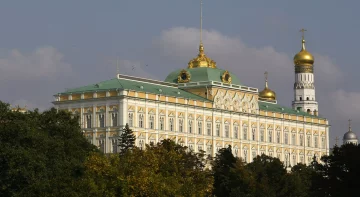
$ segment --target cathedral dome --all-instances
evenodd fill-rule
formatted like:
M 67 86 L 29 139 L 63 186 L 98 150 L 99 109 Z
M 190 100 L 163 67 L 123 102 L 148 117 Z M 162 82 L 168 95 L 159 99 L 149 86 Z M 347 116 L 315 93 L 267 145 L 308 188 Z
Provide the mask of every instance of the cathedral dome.
M 314 61 L 314 58 L 312 54 L 305 49 L 305 41 L 303 38 L 302 43 L 302 47 L 301 51 L 294 56 L 294 63 L 296 66 L 313 65 Z
M 260 92 L 259 93 L 259 100 L 265 100 L 265 101 L 269 100 L 273 101 L 276 100 L 276 93 L 270 89 L 269 89 L 268 85 L 267 74 L 269 73 L 265 72 L 265 88 Z
M 357 137 L 355 133 L 351 131 L 349 131 L 345 133 L 343 137 L 343 140 L 357 140 Z

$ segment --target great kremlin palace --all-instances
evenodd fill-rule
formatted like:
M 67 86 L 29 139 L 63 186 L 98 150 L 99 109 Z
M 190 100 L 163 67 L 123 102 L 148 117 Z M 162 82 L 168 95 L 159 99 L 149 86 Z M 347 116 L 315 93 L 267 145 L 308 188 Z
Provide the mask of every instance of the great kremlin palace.
M 323 155 L 329 154 L 329 123 L 326 118 L 319 116 L 318 105 L 315 94 L 314 57 L 305 47 L 304 30 L 302 30 L 303 36 L 299 44 L 301 51 L 294 56 L 294 96 L 291 108 L 278 104 L 276 94 L 270 87 L 267 72 L 265 72 L 265 84 L 261 91 L 257 88 L 248 86 L 229 70 L 225 70 L 213 60 L 205 54 L 204 44 L 200 38 L 199 53 L 186 66 L 172 72 L 162 81 L 118 74 L 112 79 L 77 88 L 69 89 L 64 92 L 56 94 L 54 104 L 56 108 L 66 110 L 79 115 L 81 127 L 87 139 L 105 153 L 116 153 L 118 149 L 118 139 L 121 131 L 127 123 L 136 135 L 136 145 L 142 149 L 147 144 L 156 143 L 164 139 L 171 139 L 178 143 L 186 146 L 195 152 L 202 150 L 214 157 L 218 150 L 231 145 L 234 155 L 242 158 L 246 162 L 251 162 L 256 155 L 264 154 L 278 158 L 289 166 L 299 163 L 309 164 L 314 156 L 319 159 Z

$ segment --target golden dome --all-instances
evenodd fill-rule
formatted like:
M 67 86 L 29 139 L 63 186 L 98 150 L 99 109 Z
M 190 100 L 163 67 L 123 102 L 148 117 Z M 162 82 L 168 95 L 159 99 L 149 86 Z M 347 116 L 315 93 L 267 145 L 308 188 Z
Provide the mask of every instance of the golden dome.
M 297 66 L 301 66 L 306 65 L 308 66 L 313 65 L 314 61 L 314 58 L 312 54 L 305 49 L 305 41 L 306 40 L 302 39 L 302 47 L 301 51 L 294 56 L 294 64 Z
M 199 53 L 197 57 L 190 60 L 188 64 L 188 68 L 206 67 L 215 68 L 216 68 L 216 62 L 214 61 L 210 58 L 205 55 L 204 51 L 204 47 L 202 43 L 200 43 L 199 49 Z
M 259 91 L 259 100 L 269 100 L 273 101 L 276 100 L 276 93 L 270 89 L 268 87 L 267 72 L 265 72 L 265 86 L 264 91 L 263 89 L 260 93 Z

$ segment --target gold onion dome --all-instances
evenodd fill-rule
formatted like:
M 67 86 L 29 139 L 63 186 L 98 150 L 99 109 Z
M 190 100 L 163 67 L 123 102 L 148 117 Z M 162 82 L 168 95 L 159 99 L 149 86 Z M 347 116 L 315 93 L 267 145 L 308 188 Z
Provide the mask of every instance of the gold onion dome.
M 216 62 L 214 61 L 210 58 L 205 55 L 204 51 L 204 47 L 202 43 L 200 43 L 199 49 L 199 53 L 197 57 L 190 60 L 188 64 L 188 68 L 208 67 L 212 68 L 216 68 Z
M 269 73 L 265 72 L 265 86 L 264 90 L 262 90 L 259 94 L 259 99 L 262 100 L 276 100 L 276 93 L 270 89 L 269 89 L 268 85 L 267 74 Z
M 314 58 L 312 54 L 306 50 L 305 45 L 305 41 L 303 37 L 302 42 L 302 48 L 300 52 L 295 55 L 293 61 L 294 59 L 294 63 L 296 66 L 309 65 L 313 65 L 314 61 Z

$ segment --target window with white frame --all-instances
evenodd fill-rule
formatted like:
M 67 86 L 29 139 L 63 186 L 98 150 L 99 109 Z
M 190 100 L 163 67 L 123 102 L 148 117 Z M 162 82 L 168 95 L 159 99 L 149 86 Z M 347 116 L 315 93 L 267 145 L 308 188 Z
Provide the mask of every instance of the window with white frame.
M 117 152 L 118 146 L 118 140 L 116 139 L 112 139 L 112 153 L 117 153 L 118 151 Z
M 264 128 L 260 128 L 260 141 L 263 142 L 264 142 L 265 129 Z
M 104 128 L 105 126 L 105 116 L 102 112 L 101 114 L 98 114 L 98 117 L 99 127 Z
M 211 154 L 212 146 L 213 145 L 207 145 L 206 153 L 209 154 Z
M 276 135 L 277 143 L 280 143 L 281 135 L 281 134 L 280 130 L 276 130 Z
M 235 157 L 239 157 L 239 154 L 238 156 L 239 153 L 238 154 L 239 151 L 238 147 L 235 147 L 234 150 Z
M 111 123 L 112 127 L 114 127 L 118 126 L 118 113 L 115 111 L 111 113 Z
M 138 116 L 138 127 L 143 128 L 144 126 L 144 116 L 141 112 Z
M 212 134 L 211 135 L 212 131 L 211 133 L 212 128 L 211 130 L 212 124 L 211 122 L 207 122 L 207 135 L 211 136 Z
M 230 128 L 229 124 L 225 124 L 225 129 L 224 127 L 225 131 L 225 137 L 228 138 L 229 138 L 229 128 L 230 130 L 229 126 Z
M 294 133 L 292 133 L 292 145 L 296 145 L 296 134 Z
M 198 135 L 201 135 L 202 133 L 203 128 L 202 127 L 202 121 L 198 121 L 198 126 L 197 124 L 198 128 L 197 127 L 198 131 Z
M 133 127 L 134 125 L 134 121 L 133 123 L 134 119 L 134 115 L 133 112 L 129 112 L 128 115 L 128 123 L 129 127 Z
M 257 155 L 256 156 L 256 151 L 252 151 L 252 159 L 254 160 L 255 159 Z
M 144 140 L 139 140 L 139 146 L 140 150 L 143 150 L 144 148 Z
M 318 148 L 318 136 L 315 136 L 314 139 L 314 147 L 317 148 Z
M 221 127 L 219 122 L 218 124 L 217 122 L 216 127 L 216 136 L 220 136 L 220 127 Z
M 198 145 L 198 151 L 202 151 L 203 150 L 203 146 L 202 145 Z
M 301 146 L 305 145 L 303 143 L 304 141 L 303 134 L 300 134 L 300 135 L 299 139 L 300 137 L 299 142 L 300 146 Z
M 271 157 L 273 157 L 273 152 L 270 152 L 269 155 Z
M 288 132 L 285 132 L 284 135 L 284 143 L 287 144 L 288 144 L 289 140 L 289 138 L 288 134 L 289 136 Z
M 155 123 L 155 119 L 154 115 L 149 115 L 149 127 L 150 129 L 154 129 L 155 128 L 155 124 L 154 126 Z
M 158 129 L 163 130 L 164 130 L 164 128 L 165 124 L 164 126 L 165 121 L 165 117 L 164 116 L 160 116 L 159 121 L 160 125 L 159 123 L 160 128 Z
M 193 125 L 193 121 L 192 120 L 188 120 L 188 133 L 192 133 L 193 131 L 192 132 Z
M 272 137 L 273 131 L 270 127 L 270 129 L 268 129 L 268 142 L 272 143 L 270 142 L 272 142 Z
M 311 145 L 311 136 L 309 135 L 307 135 L 307 146 L 310 147 Z
M 252 127 L 252 140 L 255 141 L 256 139 L 256 127 Z
M 321 137 L 321 144 L 322 148 L 325 148 L 325 137 Z
M 184 121 L 181 117 L 179 120 L 179 132 L 183 132 L 184 122 Z
M 169 129 L 170 131 L 174 131 L 174 119 L 175 118 L 171 117 L 169 119 Z
M 246 140 L 248 139 L 248 127 L 245 123 L 243 126 L 243 139 Z
M 98 142 L 99 146 L 98 146 L 100 150 L 100 152 L 105 153 L 105 139 L 102 138 L 98 140 Z
M 247 149 L 245 149 L 243 150 L 244 158 L 244 162 L 247 163 L 248 161 L 247 156 L 248 158 L 247 153 Z
M 305 163 L 304 160 L 304 156 L 300 156 L 300 162 L 304 164 Z
M 295 166 L 297 164 L 296 159 L 296 155 L 294 153 L 292 156 L 292 166 Z
M 238 135 L 239 131 L 239 127 L 236 123 L 234 126 L 234 138 L 237 139 L 240 137 Z
M 90 114 L 86 114 L 85 117 L 86 124 L 86 128 L 92 128 L 92 115 Z
M 189 144 L 189 150 L 192 151 L 194 150 L 193 144 Z
M 277 158 L 281 160 L 281 154 L 279 153 L 277 153 Z

